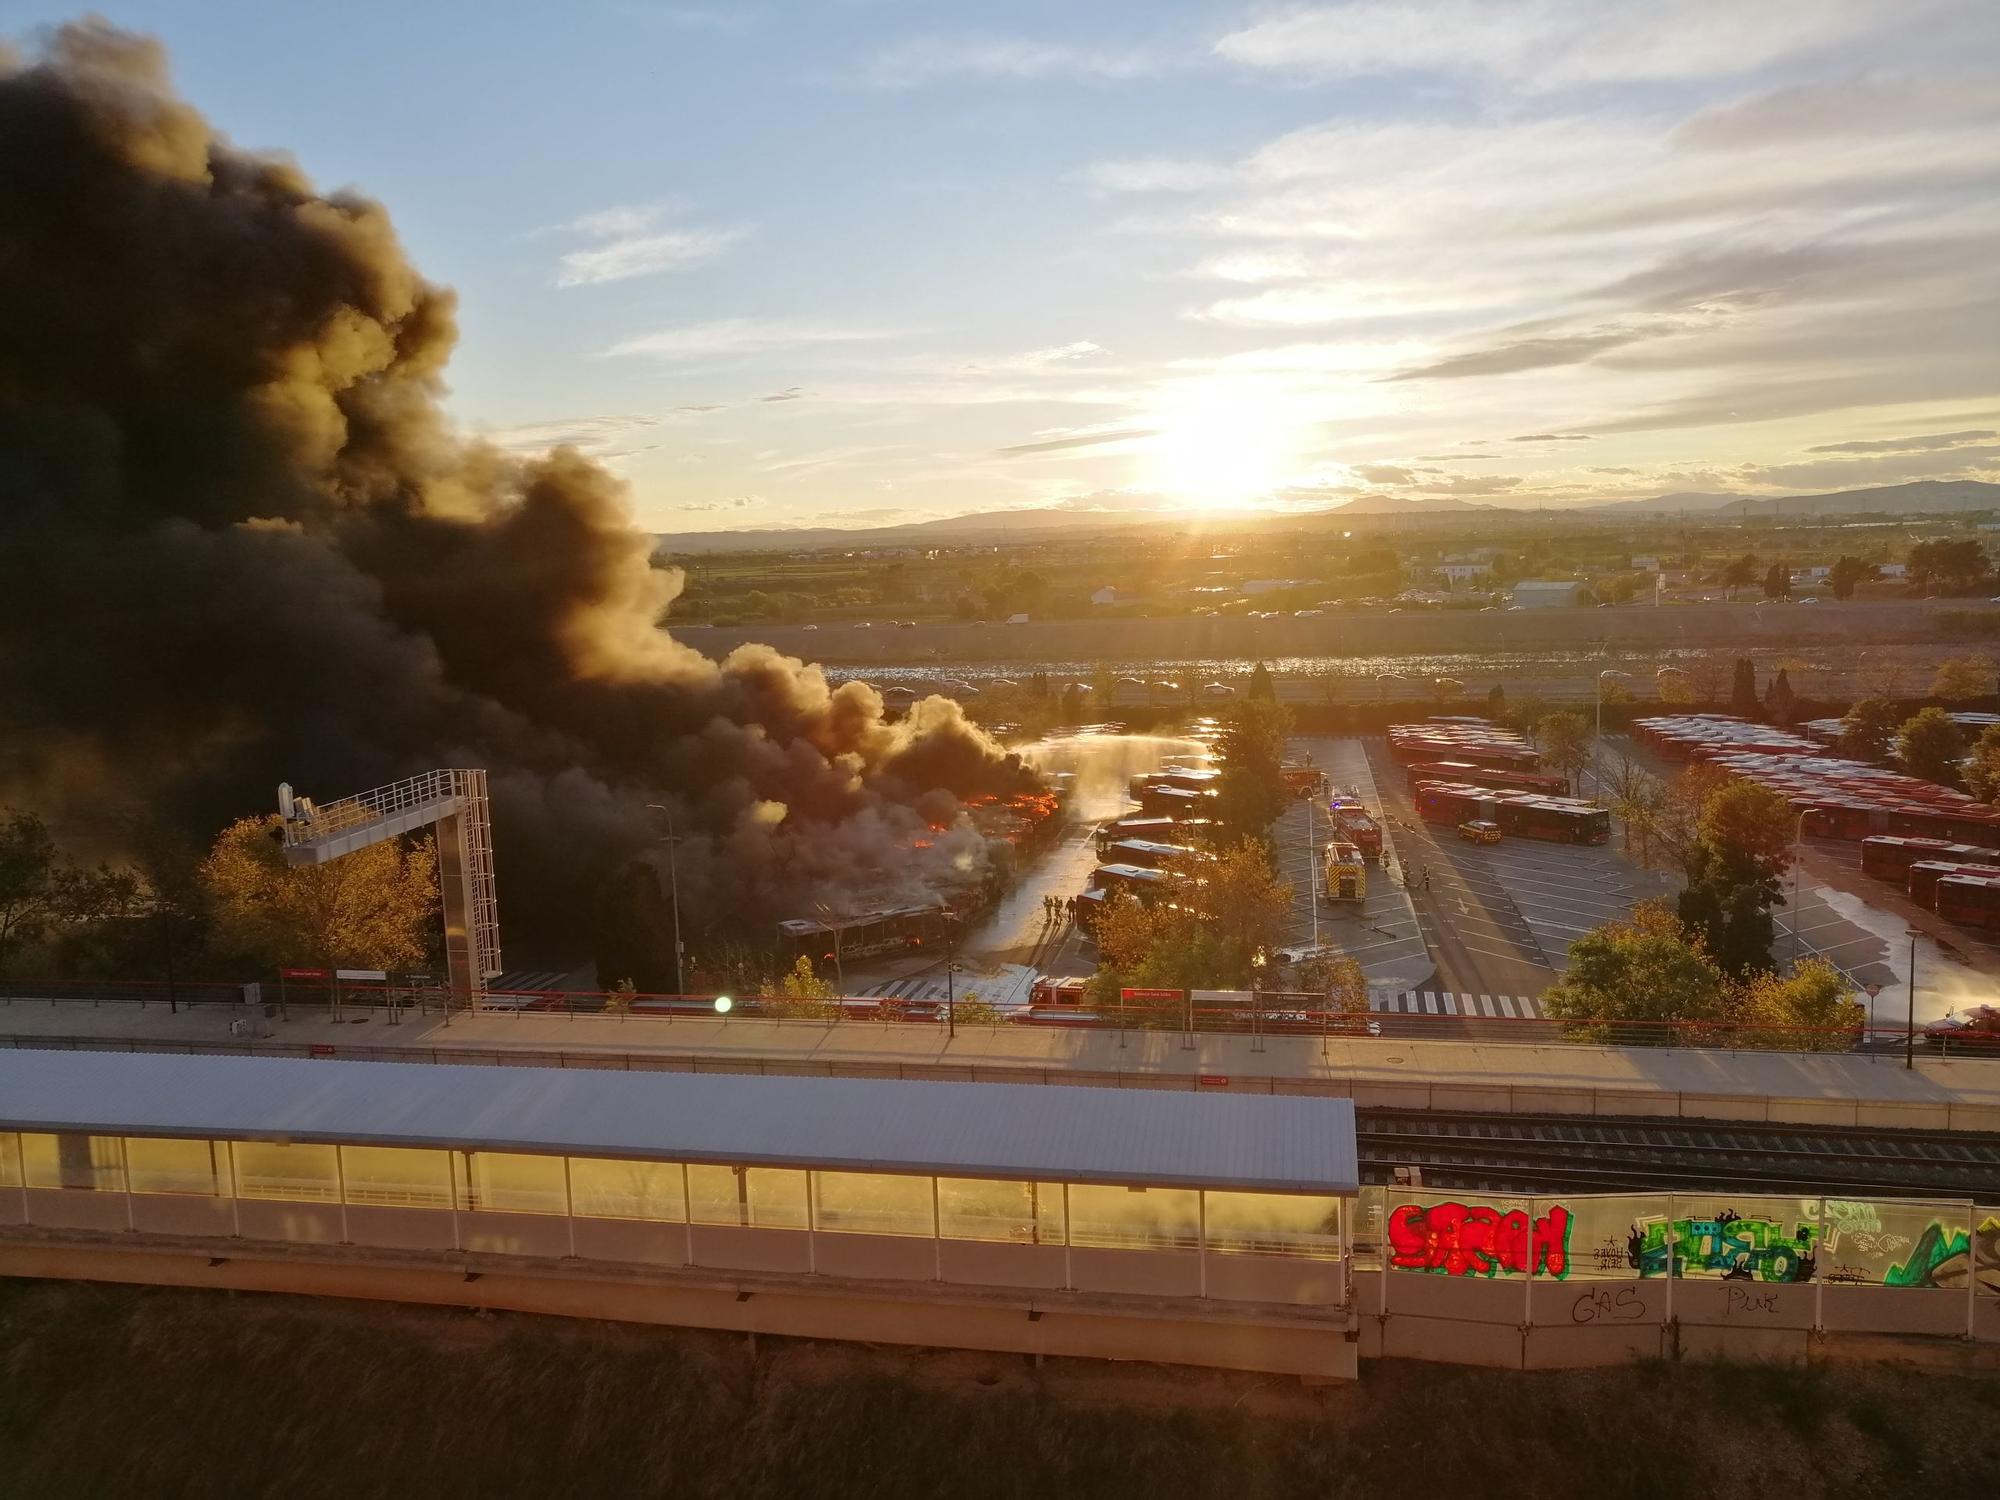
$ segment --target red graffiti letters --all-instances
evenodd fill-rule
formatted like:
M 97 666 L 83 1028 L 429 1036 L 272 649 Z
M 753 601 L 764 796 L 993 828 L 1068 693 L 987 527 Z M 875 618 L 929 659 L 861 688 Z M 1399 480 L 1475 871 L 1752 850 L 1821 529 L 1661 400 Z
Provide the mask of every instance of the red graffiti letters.
M 1571 1215 L 1567 1208 L 1555 1204 L 1533 1221 L 1525 1211 L 1451 1203 L 1428 1205 L 1404 1204 L 1395 1208 L 1387 1221 L 1392 1265 L 1398 1269 L 1433 1271 L 1455 1276 L 1514 1274 L 1538 1274 L 1560 1279 L 1567 1276 Z

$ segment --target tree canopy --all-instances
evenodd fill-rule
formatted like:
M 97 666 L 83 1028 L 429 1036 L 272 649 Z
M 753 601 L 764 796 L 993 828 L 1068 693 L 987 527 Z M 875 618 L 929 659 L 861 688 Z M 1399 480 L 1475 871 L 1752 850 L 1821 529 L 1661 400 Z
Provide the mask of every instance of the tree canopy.
M 1757 690 L 1754 667 L 1749 658 L 1738 658 L 1734 664 L 1731 695 L 1731 711 L 1740 717 L 1753 719 L 1759 716 L 1761 705 Z
M 430 838 L 379 843 L 318 865 L 290 867 L 273 837 L 275 817 L 247 817 L 225 828 L 200 868 L 200 880 L 212 904 L 218 937 L 225 946 L 264 967 L 300 965 L 410 971 L 430 967 L 438 944 L 440 918 L 435 846 Z
M 88 928 L 145 910 L 152 894 L 134 873 L 105 866 L 87 870 L 64 857 L 43 821 L 30 811 L 0 811 L 0 973 L 16 958 L 47 943 L 59 944 L 77 938 Z
M 1948 587 L 1965 585 L 1988 576 L 1990 566 L 1982 545 L 1976 538 L 1928 540 L 1912 546 L 1907 557 L 1907 570 L 1913 581 L 1922 584 L 1935 582 Z
M 1973 747 L 1965 772 L 1966 790 L 1983 802 L 2000 803 L 2000 726 L 1990 726 L 1983 730 Z
M 1292 795 L 1282 776 L 1286 740 L 1292 720 L 1288 711 L 1273 699 L 1248 699 L 1235 705 L 1225 718 L 1218 748 L 1219 770 L 1215 816 L 1229 834 L 1238 837 L 1260 837 L 1291 803 Z
M 1258 957 L 1279 943 L 1290 916 L 1294 888 L 1274 872 L 1267 844 L 1247 837 L 1216 851 L 1212 858 L 1179 860 L 1167 866 L 1170 890 L 1168 897 L 1148 903 L 1124 895 L 1109 902 L 1096 921 L 1100 968 L 1092 990 L 1098 1004 L 1114 1003 L 1120 987 L 1241 988 L 1250 985 Z
M 1593 737 L 1590 723 L 1579 713 L 1567 709 L 1545 715 L 1535 727 L 1535 736 L 1544 761 L 1570 779 L 1589 761 Z
M 1842 729 L 1837 748 L 1842 756 L 1856 760 L 1881 761 L 1888 757 L 1899 724 L 1897 708 L 1885 698 L 1865 698 L 1852 705 L 1842 720 Z
M 1904 723 L 1895 738 L 1897 759 L 1908 774 L 1943 785 L 1956 785 L 1959 779 L 1958 762 L 1964 751 L 1963 736 L 1944 710 L 1932 706 L 1922 710 Z
M 1251 675 L 1246 692 L 1246 697 L 1251 700 L 1277 702 L 1277 695 L 1271 673 L 1264 662 L 1258 661 L 1255 666 Z
M 1833 597 L 1840 600 L 1852 599 L 1859 582 L 1874 580 L 1879 574 L 1879 566 L 1842 554 L 1829 569 L 1828 580 Z
M 1981 653 L 1945 659 L 1937 667 L 1931 688 L 1931 696 L 1948 701 L 1958 701 L 1987 697 L 1995 691 L 1996 669 L 1993 660 Z
M 1767 598 L 1776 599 L 1789 597 L 1790 579 L 1789 571 L 1782 562 L 1775 561 L 1770 564 L 1763 581 L 1763 592 Z
M 1767 689 L 1764 704 L 1766 713 L 1772 722 L 1779 725 L 1790 725 L 1796 718 L 1797 698 L 1790 682 L 1787 667 L 1781 666 Z

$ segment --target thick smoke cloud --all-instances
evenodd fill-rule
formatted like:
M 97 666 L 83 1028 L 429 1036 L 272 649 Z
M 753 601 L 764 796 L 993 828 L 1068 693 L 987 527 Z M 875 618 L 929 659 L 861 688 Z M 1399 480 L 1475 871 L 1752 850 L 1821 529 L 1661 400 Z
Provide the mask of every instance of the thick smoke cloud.
M 538 928 L 552 950 L 576 952 L 596 878 L 658 835 L 648 801 L 677 808 L 691 916 L 750 930 L 823 899 L 916 896 L 981 870 L 987 853 L 957 798 L 1023 786 L 1026 774 L 949 703 L 934 699 L 891 725 L 875 692 L 757 646 L 711 662 L 659 629 L 680 580 L 654 567 L 615 478 L 569 449 L 526 463 L 461 440 L 442 417 L 440 379 L 454 341 L 453 296 L 415 273 L 378 203 L 314 190 L 295 164 L 231 148 L 171 89 L 158 45 L 94 22 L 58 30 L 36 58 L 0 63 L 0 800 L 28 800 L 103 838 L 152 818 L 204 835 L 229 816 L 266 807 L 280 778 L 325 799 L 443 763 L 492 769 L 504 926 Z

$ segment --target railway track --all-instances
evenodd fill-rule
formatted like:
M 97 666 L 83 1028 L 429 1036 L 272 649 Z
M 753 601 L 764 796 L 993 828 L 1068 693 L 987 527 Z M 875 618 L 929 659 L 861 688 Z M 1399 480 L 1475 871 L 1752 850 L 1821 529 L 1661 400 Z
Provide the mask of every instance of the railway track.
M 1984 1202 L 2000 1200 L 2000 1135 L 1840 1129 L 1614 1118 L 1461 1114 L 1361 1110 L 1357 1124 L 1363 1181 L 1389 1182 L 1397 1167 L 1421 1165 L 1426 1187 L 1513 1193 L 1598 1191 L 1729 1190 L 1817 1196 L 1836 1189 L 1874 1196 L 1971 1198 Z

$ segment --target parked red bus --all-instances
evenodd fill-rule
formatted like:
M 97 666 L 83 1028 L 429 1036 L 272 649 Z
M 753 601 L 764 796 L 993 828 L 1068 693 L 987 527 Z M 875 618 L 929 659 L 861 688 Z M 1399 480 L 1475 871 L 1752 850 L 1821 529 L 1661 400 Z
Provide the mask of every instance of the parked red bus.
M 1919 862 L 2000 863 L 2000 851 L 1933 838 L 1887 835 L 1875 835 L 1861 839 L 1861 864 L 1863 873 L 1875 878 L 1904 884 L 1912 867 Z
M 1936 911 L 1939 916 L 1958 925 L 1981 930 L 2000 930 L 2000 877 L 1964 874 L 1942 875 L 1936 886 Z
M 1413 790 L 1421 783 L 1427 781 L 1526 791 L 1548 796 L 1565 796 L 1569 789 L 1563 776 L 1521 771 L 1501 770 L 1461 761 L 1416 762 L 1407 767 L 1409 785 Z
M 1960 862 L 1948 860 L 1919 860 L 1910 866 L 1906 879 L 1906 892 L 1913 901 L 1929 910 L 1936 910 L 1937 886 L 1941 879 L 1949 875 L 2000 876 L 2000 863 L 1986 862 Z
M 1425 783 L 1416 790 L 1416 811 L 1425 821 L 1454 825 L 1481 819 L 1496 822 L 1507 835 L 1570 843 L 1604 844 L 1610 837 L 1610 816 L 1607 810 L 1579 799 L 1543 797 L 1521 792 L 1509 792 L 1464 785 Z

